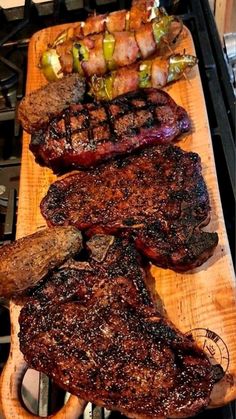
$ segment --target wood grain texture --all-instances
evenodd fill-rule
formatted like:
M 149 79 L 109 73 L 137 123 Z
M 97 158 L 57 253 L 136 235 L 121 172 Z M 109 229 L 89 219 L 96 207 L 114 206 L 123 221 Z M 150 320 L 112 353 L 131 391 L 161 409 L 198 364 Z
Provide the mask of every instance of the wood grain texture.
M 196 339 L 216 362 L 220 362 L 226 371 L 224 379 L 216 385 L 212 393 L 211 402 L 211 407 L 220 406 L 236 398 L 236 346 L 235 342 L 236 318 L 236 301 L 235 280 L 220 200 L 211 140 L 204 98 L 198 68 L 194 68 L 187 79 L 183 79 L 165 89 L 178 104 L 183 106 L 189 114 L 192 122 L 192 129 L 191 133 L 182 137 L 178 144 L 181 148 L 199 153 L 202 160 L 203 174 L 209 190 L 212 211 L 210 224 L 206 227 L 208 231 L 217 231 L 219 235 L 219 243 L 213 257 L 199 268 L 184 274 L 177 274 L 170 270 L 164 270 L 153 266 L 152 271 L 155 278 L 152 285 L 161 297 L 168 315 L 175 325 L 183 332 L 188 332 L 194 329 L 193 333 Z M 33 157 L 28 148 L 30 137 L 26 132 L 23 139 L 23 147 L 17 231 L 18 238 L 34 232 L 44 227 L 45 223 L 40 213 L 39 205 L 49 186 L 56 178 L 49 169 L 43 168 L 36 164 Z M 5 418 L 26 418 L 30 417 L 20 406 L 17 388 L 25 366 L 18 344 L 18 318 L 20 307 L 11 302 L 12 340 L 11 353 L 7 364 L 1 378 L 1 408 Z M 44 29 L 33 36 L 29 46 L 27 88 L 28 93 L 43 85 L 46 81 L 38 68 L 39 60 L 42 51 L 68 24 Z M 190 33 L 186 28 L 177 50 L 195 54 L 194 47 Z M 67 419 L 75 417 L 72 412 L 82 408 L 83 404 L 74 397 L 69 407 L 70 414 L 66 413 L 65 408 L 57 414 L 56 418 Z
M 233 9 L 235 6 L 235 1 L 233 0 L 216 0 L 215 3 L 215 19 L 221 42 L 223 42 L 223 35 L 228 32 L 236 30 L 234 29 L 236 28 L 231 28 L 231 20 Z

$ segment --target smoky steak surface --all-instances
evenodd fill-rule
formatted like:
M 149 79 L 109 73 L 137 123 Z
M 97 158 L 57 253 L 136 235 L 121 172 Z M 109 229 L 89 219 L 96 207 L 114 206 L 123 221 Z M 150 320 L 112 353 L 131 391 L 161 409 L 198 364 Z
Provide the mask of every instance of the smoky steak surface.
M 62 79 L 48 84 L 26 95 L 21 102 L 18 109 L 18 118 L 22 126 L 27 132 L 32 133 L 37 132 L 46 127 L 50 120 L 65 109 L 71 104 L 80 102 L 83 98 L 85 93 L 85 80 L 78 74 L 74 73 L 66 76 Z
M 96 242 L 95 259 L 91 258 L 85 263 L 72 260 L 50 275 L 45 281 L 29 298 L 20 315 L 20 346 L 28 365 L 47 374 L 66 390 L 84 399 L 113 410 L 118 410 L 130 416 L 143 418 L 184 417 L 194 415 L 208 405 L 210 393 L 214 382 L 214 370 L 203 351 L 197 347 L 190 337 L 184 335 L 156 310 L 146 286 L 146 274 L 141 264 L 140 258 L 132 245 L 125 241 L 105 236 L 105 247 L 102 236 L 97 236 L 91 239 Z
M 210 221 L 210 209 L 208 192 L 201 171 L 201 165 L 199 156 L 191 152 L 184 152 L 180 148 L 170 145 L 162 144 L 142 151 L 137 154 L 108 164 L 104 164 L 93 170 L 69 175 L 53 183 L 41 203 L 41 210 L 49 225 L 64 225 L 71 224 L 83 231 L 89 236 L 96 233 L 104 233 L 122 235 L 133 238 L 138 249 L 157 265 L 181 271 L 191 269 L 201 264 L 211 256 L 218 240 L 217 233 L 202 232 L 201 227 Z
M 176 104 L 168 94 L 158 89 L 145 89 L 126 94 L 108 102 L 93 103 L 73 105 L 53 119 L 44 131 L 40 131 L 32 137 L 30 147 L 38 162 L 51 168 L 57 173 L 74 168 L 88 168 L 115 156 L 129 153 L 136 149 L 163 142 L 170 142 L 180 134 L 189 130 L 190 126 L 189 118 L 185 110 Z

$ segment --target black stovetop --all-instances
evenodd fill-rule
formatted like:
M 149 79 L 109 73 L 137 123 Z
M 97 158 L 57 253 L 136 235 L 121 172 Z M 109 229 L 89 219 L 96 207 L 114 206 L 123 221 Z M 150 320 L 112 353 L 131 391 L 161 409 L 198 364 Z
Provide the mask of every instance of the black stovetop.
M 119 0 L 77 0 L 77 2 L 70 0 L 54 0 L 52 13 L 40 16 L 37 10 L 30 0 L 25 0 L 24 18 L 20 20 L 8 21 L 0 9 L 0 158 L 0 246 L 14 239 L 17 216 L 17 204 L 20 172 L 21 152 L 21 140 L 22 132 L 15 118 L 17 106 L 24 93 L 26 76 L 27 50 L 29 39 L 35 32 L 46 27 L 67 22 L 80 21 L 85 19 L 87 15 L 95 10 L 99 13 L 125 8 L 129 8 L 131 1 Z M 199 68 L 206 102 L 221 198 L 228 237 L 233 259 L 235 254 L 235 145 L 234 141 L 235 125 L 235 99 L 233 89 L 229 77 L 225 59 L 213 16 L 207 0 L 184 0 L 177 2 L 169 0 L 162 0 L 162 4 L 169 7 L 169 11 L 180 15 L 192 33 L 197 55 L 199 59 Z M 1 323 L 0 338 L 0 369 L 6 360 L 9 348 L 8 338 L 9 332 L 9 315 L 6 308 L 0 305 L 0 319 Z M 197 417 L 201 418 L 233 419 L 235 415 L 235 406 L 231 404 L 221 409 L 207 411 Z M 95 411 L 93 417 L 107 418 L 108 414 L 101 411 Z M 54 397 L 53 406 L 60 393 L 54 389 L 51 393 Z M 109 418 L 122 417 L 121 415 L 112 413 Z M 68 4 L 76 9 L 68 10 Z M 85 417 L 92 417 L 88 411 Z M 172 3 L 176 3 L 173 10 Z

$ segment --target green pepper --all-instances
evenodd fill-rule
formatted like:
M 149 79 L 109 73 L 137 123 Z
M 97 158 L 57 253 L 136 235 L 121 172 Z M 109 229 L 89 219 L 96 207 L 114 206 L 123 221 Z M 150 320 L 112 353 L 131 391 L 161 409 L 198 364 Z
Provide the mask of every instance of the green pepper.
M 115 46 L 115 39 L 113 35 L 107 32 L 106 32 L 103 38 L 103 50 L 104 58 L 106 62 L 109 71 L 110 70 L 111 71 L 115 69 L 115 63 L 113 59 L 114 50 Z
M 99 100 L 111 100 L 113 96 L 113 85 L 115 74 L 115 72 L 113 72 L 103 77 L 93 76 L 92 77 L 90 83 L 90 85 L 91 91 L 89 92 Z
M 106 94 L 106 99 L 111 100 L 113 96 L 113 88 L 114 76 L 114 72 L 106 76 L 105 77 L 105 81 L 104 90 Z
M 81 63 L 82 64 L 83 61 L 88 61 L 89 57 L 89 51 L 86 46 L 81 43 L 75 43 L 72 48 L 73 62 L 73 67 L 74 71 L 80 73 L 82 76 L 84 73 Z
M 151 87 L 151 71 L 152 65 L 151 61 L 145 61 L 141 63 L 139 67 L 139 73 L 138 71 L 139 77 L 139 86 L 140 88 L 144 88 Z
M 169 62 L 168 73 L 167 81 L 168 83 L 174 81 L 178 79 L 182 76 L 184 72 L 187 68 L 191 68 L 195 65 L 196 65 L 198 61 L 196 57 L 191 55 L 183 54 L 175 54 L 169 58 Z
M 165 15 L 158 21 L 153 22 L 152 29 L 153 27 L 153 33 L 156 44 L 159 45 L 162 40 L 163 37 L 168 34 L 169 29 L 170 25 L 174 20 L 175 18 L 172 16 Z
M 72 46 L 73 63 L 73 68 L 74 72 L 77 72 L 83 75 L 83 70 L 81 66 L 81 63 L 79 57 L 79 51 L 80 45 L 76 44 Z
M 60 62 L 59 57 L 55 49 L 49 49 L 43 53 L 41 60 L 40 66 L 46 79 L 51 82 L 63 77 L 63 74 L 61 70 L 61 66 Z
M 89 51 L 87 47 L 81 42 L 79 45 L 80 45 L 79 52 L 79 58 L 81 62 L 84 61 L 88 61 L 89 59 Z

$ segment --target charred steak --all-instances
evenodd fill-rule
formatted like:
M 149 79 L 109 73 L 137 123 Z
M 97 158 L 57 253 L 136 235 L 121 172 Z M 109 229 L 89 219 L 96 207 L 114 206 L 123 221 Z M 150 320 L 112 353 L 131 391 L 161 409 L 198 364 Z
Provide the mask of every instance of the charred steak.
M 190 127 L 190 122 L 186 111 L 175 103 L 167 93 L 156 89 L 146 89 L 121 96 L 109 102 L 105 102 L 73 105 L 53 119 L 44 131 L 38 133 L 32 137 L 30 148 L 36 157 L 37 162 L 53 169 L 57 173 L 73 168 L 88 168 L 98 163 L 118 155 L 125 154 L 148 145 L 171 141 L 182 133 L 188 131 Z
M 80 102 L 83 98 L 85 93 L 85 80 L 78 74 L 71 74 L 58 81 L 53 82 L 34 91 L 24 97 L 21 102 L 18 109 L 18 118 L 22 126 L 27 132 L 32 133 L 46 127 L 50 120 L 61 112 L 71 104 Z
M 20 313 L 20 346 L 28 365 L 47 374 L 64 389 L 84 399 L 113 410 L 118 410 L 132 417 L 147 418 L 185 417 L 194 415 L 208 405 L 211 390 L 214 383 L 214 370 L 203 351 L 197 347 L 190 337 L 184 335 L 156 310 L 145 285 L 146 276 L 135 250 L 130 243 L 110 237 L 111 241 L 103 260 L 99 262 L 91 258 L 89 263 L 76 262 L 72 260 L 49 276 L 43 285 L 34 292 Z M 102 236 L 96 239 L 103 240 Z M 102 243 L 97 244 L 102 248 Z
M 201 227 L 209 223 L 210 217 L 209 195 L 201 171 L 200 157 L 195 153 L 183 151 L 179 148 L 171 145 L 163 144 L 142 151 L 135 155 L 125 157 L 121 160 L 105 164 L 93 170 L 69 175 L 53 183 L 41 203 L 41 210 L 49 225 L 64 225 L 71 224 L 83 231 L 89 236 L 96 233 L 103 233 L 123 235 L 134 238 L 136 245 L 140 251 L 156 264 L 162 267 L 182 271 L 191 269 L 201 264 L 211 256 L 219 238 L 216 233 L 202 232 Z

